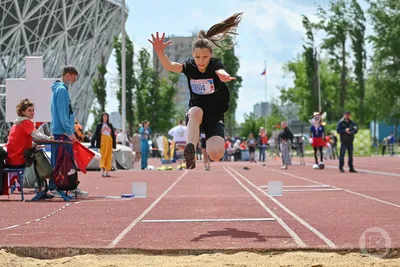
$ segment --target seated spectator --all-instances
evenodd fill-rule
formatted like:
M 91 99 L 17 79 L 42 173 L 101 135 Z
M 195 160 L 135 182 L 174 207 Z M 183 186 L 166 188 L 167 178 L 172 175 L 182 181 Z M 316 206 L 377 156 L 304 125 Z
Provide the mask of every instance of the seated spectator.
M 248 150 L 247 140 L 246 142 L 245 140 L 241 142 L 240 145 L 240 149 L 243 150 Z
M 24 151 L 33 147 L 33 139 L 40 140 L 52 140 L 53 137 L 45 135 L 39 132 L 32 121 L 34 117 L 35 113 L 34 104 L 28 99 L 22 99 L 16 107 L 17 114 L 17 118 L 14 120 L 14 124 L 10 130 L 7 143 L 4 148 L 7 152 L 7 157 L 5 161 L 7 167 L 20 168 L 24 168 L 25 164 Z M 1 174 L 0 179 L 0 192 L 4 191 L 3 190 L 3 177 Z
M 28 99 L 24 99 L 19 102 L 16 108 L 17 108 L 17 117 L 14 121 L 14 123 L 10 131 L 7 144 L 5 146 L 8 155 L 6 160 L 6 164 L 14 166 L 20 166 L 25 164 L 24 151 L 28 149 L 33 147 L 33 139 L 40 140 L 52 140 L 53 137 L 45 135 L 39 132 L 35 127 L 32 121 L 34 117 L 35 113 L 34 104 Z
M 224 149 L 225 147 L 224 160 L 225 161 L 229 160 L 229 156 L 230 158 L 234 152 L 233 145 L 232 147 L 232 142 L 229 136 L 225 139 L 225 142 Z

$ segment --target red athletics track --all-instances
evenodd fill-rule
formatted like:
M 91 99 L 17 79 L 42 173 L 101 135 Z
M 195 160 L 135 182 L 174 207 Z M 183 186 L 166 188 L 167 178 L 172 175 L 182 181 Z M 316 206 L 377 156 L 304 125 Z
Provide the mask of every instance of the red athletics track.
M 3 215 L 0 224 L 0 247 L 27 254 L 46 248 L 54 249 L 52 256 L 98 251 L 122 249 L 164 251 L 191 251 L 202 252 L 228 250 L 296 250 L 301 249 L 358 251 L 364 235 L 367 247 L 384 248 L 388 246 L 397 250 L 400 246 L 400 178 L 398 172 L 384 167 L 388 160 L 394 165 L 400 158 L 355 158 L 355 167 L 373 172 L 365 173 L 339 173 L 334 161 L 328 161 L 326 170 L 313 170 L 309 158 L 306 166 L 299 166 L 296 157 L 293 165 L 284 171 L 280 171 L 280 161 L 270 160 L 265 167 L 244 162 L 223 162 L 213 163 L 210 172 L 204 171 L 201 161 L 195 170 L 185 171 L 140 171 L 136 170 L 112 172 L 112 178 L 101 178 L 97 171 L 80 176 L 82 189 L 90 191 L 90 197 L 68 203 L 57 199 L 23 203 L 19 201 L 19 194 L 14 194 L 9 198 L 0 196 L 0 211 Z M 104 196 L 117 197 L 124 193 L 129 193 L 132 181 L 143 181 L 148 183 L 148 197 L 140 199 L 111 199 Z M 301 190 L 294 192 L 284 192 L 283 196 L 271 197 L 265 193 L 267 182 L 279 180 L 283 182 L 286 190 Z M 377 227 L 383 231 L 385 239 L 363 233 Z M 59 248 L 77 248 L 66 252 L 56 253 Z M 35 254 L 40 257 L 51 257 L 45 252 Z M 34 195 L 28 192 L 25 199 L 31 199 Z M 151 161 L 155 166 L 159 162 Z M 251 169 L 244 170 L 245 165 Z M 242 221 L 231 221 L 238 218 Z M 377 174 L 383 171 L 387 174 Z

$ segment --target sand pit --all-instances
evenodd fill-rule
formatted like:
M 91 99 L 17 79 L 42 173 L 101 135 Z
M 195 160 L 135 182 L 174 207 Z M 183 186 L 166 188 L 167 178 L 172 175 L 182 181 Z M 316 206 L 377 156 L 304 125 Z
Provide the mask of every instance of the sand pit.
M 84 255 L 52 260 L 42 260 L 20 257 L 0 250 L 0 267 L 36 267 L 47 266 L 58 267 L 91 266 L 108 267 L 155 266 L 197 266 L 201 267 L 208 266 L 212 267 L 221 266 L 241 267 L 250 266 L 258 267 L 262 266 L 277 267 L 349 267 L 366 267 L 370 266 L 379 267 L 396 267 L 400 266 L 400 259 L 382 259 L 365 255 L 358 253 L 351 253 L 344 255 L 333 253 L 305 252 L 296 252 L 274 253 L 263 254 L 243 252 L 232 254 L 226 254 L 218 253 L 214 254 L 190 255 L 178 256 L 158 255 L 154 256 L 137 254 L 131 255 Z

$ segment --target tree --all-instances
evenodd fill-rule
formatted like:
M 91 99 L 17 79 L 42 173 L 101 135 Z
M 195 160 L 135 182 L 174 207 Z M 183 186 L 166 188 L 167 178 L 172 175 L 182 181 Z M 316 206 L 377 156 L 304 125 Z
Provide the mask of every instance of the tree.
M 300 119 L 305 120 L 315 111 L 319 111 L 319 93 L 323 94 L 324 88 L 321 84 L 321 92 L 318 90 L 320 79 L 318 72 L 321 72 L 315 48 L 314 34 L 317 29 L 316 25 L 309 20 L 308 17 L 303 15 L 302 18 L 302 23 L 306 33 L 305 45 L 303 45 L 304 51 L 301 55 L 297 57 L 295 61 L 289 62 L 285 65 L 284 70 L 286 74 L 294 74 L 295 82 L 295 87 L 287 89 L 281 87 L 281 100 L 285 103 L 294 103 L 300 106 Z M 324 98 L 321 97 L 322 102 Z
M 306 66 L 304 53 L 303 55 L 299 55 L 292 61 L 287 62 L 283 67 L 283 71 L 286 76 L 290 75 L 293 76 L 293 80 L 294 86 L 286 88 L 283 87 L 279 88 L 281 94 L 280 98 L 283 103 L 291 103 L 299 105 L 299 118 L 302 120 L 306 120 L 314 110 L 313 106 L 312 93 L 309 87 L 309 80 L 306 73 Z
M 225 114 L 225 123 L 228 134 L 232 136 L 234 129 L 236 125 L 235 115 L 237 107 L 237 103 L 239 91 L 243 80 L 239 75 L 238 77 L 238 73 L 240 66 L 239 59 L 236 57 L 234 47 L 229 50 L 220 49 L 220 48 L 215 49 L 214 53 L 216 57 L 220 58 L 224 65 L 225 70 L 233 77 L 236 77 L 236 80 L 226 83 L 230 93 L 230 102 L 228 111 Z M 233 41 L 228 38 L 222 41 L 222 45 L 230 44 Z
M 363 10 L 357 1 L 358 0 L 351 0 L 350 8 L 351 8 L 350 15 L 351 21 L 352 28 L 351 26 L 350 33 L 351 39 L 354 56 L 354 67 L 355 65 L 354 73 L 356 77 L 356 84 L 358 100 L 359 109 L 358 114 L 360 119 L 359 122 L 360 125 L 364 125 L 365 121 L 364 109 L 365 93 L 365 81 L 366 59 L 365 39 L 366 19 Z
M 148 98 L 148 94 L 149 88 L 153 85 L 155 72 L 150 66 L 150 54 L 144 49 L 139 50 L 138 64 L 139 70 L 138 77 L 138 81 L 136 93 L 136 111 L 138 122 L 139 123 L 144 120 L 150 120 L 150 115 L 147 111 L 146 107 L 146 103 Z
M 261 117 L 257 118 L 254 113 L 250 113 L 248 116 L 248 114 L 244 114 L 245 121 L 244 121 L 241 126 L 241 130 L 240 134 L 242 138 L 243 137 L 247 138 L 250 133 L 253 133 L 254 136 L 257 137 L 259 130 L 264 125 L 265 121 L 263 117 Z
M 286 88 L 281 86 L 279 89 L 281 93 L 280 100 L 284 103 L 299 105 L 299 118 L 303 121 L 308 121 L 309 117 L 316 111 L 314 102 L 313 101 L 312 91 L 309 82 L 310 80 L 307 73 L 305 54 L 303 53 L 302 55 L 298 55 L 295 60 L 287 62 L 284 66 L 284 74 L 293 76 L 293 80 L 294 86 Z M 330 68 L 329 60 L 326 59 L 322 59 L 319 66 L 321 87 L 321 96 L 322 94 L 321 103 L 322 111 L 327 111 L 328 115 L 327 121 L 336 121 L 344 114 L 340 112 L 340 109 L 337 92 L 337 85 L 340 78 L 338 74 Z
M 318 90 L 318 85 L 319 79 L 318 74 L 319 62 L 318 64 L 317 54 L 315 50 L 314 36 L 314 32 L 315 28 L 314 24 L 309 21 L 308 17 L 303 15 L 302 22 L 304 27 L 306 31 L 306 43 L 307 44 L 303 45 L 304 51 L 305 63 L 306 79 L 307 85 L 311 91 L 311 105 L 314 110 L 319 110 L 319 96 L 320 92 Z
M 330 62 L 336 72 L 340 73 L 340 88 L 339 92 L 340 100 L 340 112 L 343 114 L 345 107 L 348 81 L 347 54 L 347 48 L 346 50 L 347 40 L 351 27 L 351 23 L 348 17 L 348 12 L 349 8 L 346 0 L 331 0 L 329 7 L 329 14 L 321 7 L 318 8 L 318 16 L 320 17 L 321 21 L 317 24 L 318 28 L 324 30 L 327 35 L 327 37 L 323 39 L 323 44 L 321 48 L 328 52 L 330 58 Z
M 139 53 L 138 63 L 139 65 L 139 70 L 136 101 L 137 111 L 137 115 L 139 122 L 145 120 L 149 120 L 151 124 L 151 127 L 154 133 L 162 133 L 169 130 L 175 122 L 174 118 L 176 112 L 174 103 L 174 99 L 177 92 L 177 86 L 179 79 L 179 74 L 169 73 L 168 79 L 164 78 L 159 80 L 155 70 L 150 65 L 150 54 L 146 49 L 142 48 Z
M 136 83 L 134 72 L 134 47 L 132 42 L 128 36 L 126 36 L 126 123 L 128 124 L 128 128 L 131 133 L 133 133 L 134 119 L 133 91 L 135 87 Z M 116 52 L 117 69 L 118 69 L 120 81 L 122 78 L 122 57 L 121 59 L 122 46 L 121 42 L 116 36 L 114 39 L 113 46 Z M 119 105 L 118 109 L 121 114 L 122 98 L 122 87 L 120 82 L 120 87 L 117 93 L 117 97 L 119 101 Z
M 400 2 L 391 0 L 370 0 L 370 7 L 368 11 L 370 15 L 375 34 L 369 37 L 369 38 L 373 45 L 374 56 L 373 57 L 375 74 L 379 79 L 379 83 L 380 87 L 374 89 L 379 89 L 379 95 L 385 101 L 384 105 L 381 105 L 381 118 L 386 118 L 385 121 L 393 121 L 397 129 L 399 114 L 399 108 L 400 104 L 398 100 L 400 96 L 400 39 L 395 37 L 400 35 L 400 30 L 399 24 L 400 18 Z
M 174 99 L 178 91 L 179 74 L 175 73 L 169 73 L 168 79 L 164 78 L 161 79 L 160 90 L 160 108 L 157 116 L 159 127 L 158 126 L 159 132 L 166 132 L 170 129 L 177 124 L 176 116 L 177 112 L 175 107 L 176 107 Z M 184 115 L 178 118 L 184 120 Z
M 106 89 L 107 83 L 105 79 L 105 76 L 107 72 L 106 66 L 104 64 L 104 57 L 102 56 L 101 60 L 101 64 L 97 66 L 98 72 L 98 79 L 94 78 L 93 81 L 93 91 L 96 97 L 96 101 L 97 101 L 99 105 L 99 109 L 101 113 L 105 112 L 106 101 L 107 95 Z
M 107 72 L 106 66 L 104 64 L 104 56 L 102 56 L 101 59 L 101 64 L 97 66 L 98 70 L 98 77 L 93 79 L 92 86 L 95 97 L 95 101 L 97 102 L 98 106 L 94 106 L 90 113 L 92 113 L 94 117 L 94 121 L 92 127 L 93 130 L 99 122 L 101 114 L 105 112 L 107 93 L 106 89 L 107 83 L 105 79 L 105 76 Z

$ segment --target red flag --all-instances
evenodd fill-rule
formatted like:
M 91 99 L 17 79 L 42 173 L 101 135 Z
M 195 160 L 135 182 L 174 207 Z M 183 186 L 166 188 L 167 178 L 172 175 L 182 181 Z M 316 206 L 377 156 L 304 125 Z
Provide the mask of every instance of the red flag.
M 260 74 L 261 76 L 266 75 L 266 69 L 264 69 L 264 71 Z
M 78 167 L 82 172 L 86 174 L 86 168 L 89 163 L 92 159 L 94 157 L 95 153 L 83 145 L 79 142 L 75 142 L 73 145 L 73 151 L 75 159 L 76 162 Z

